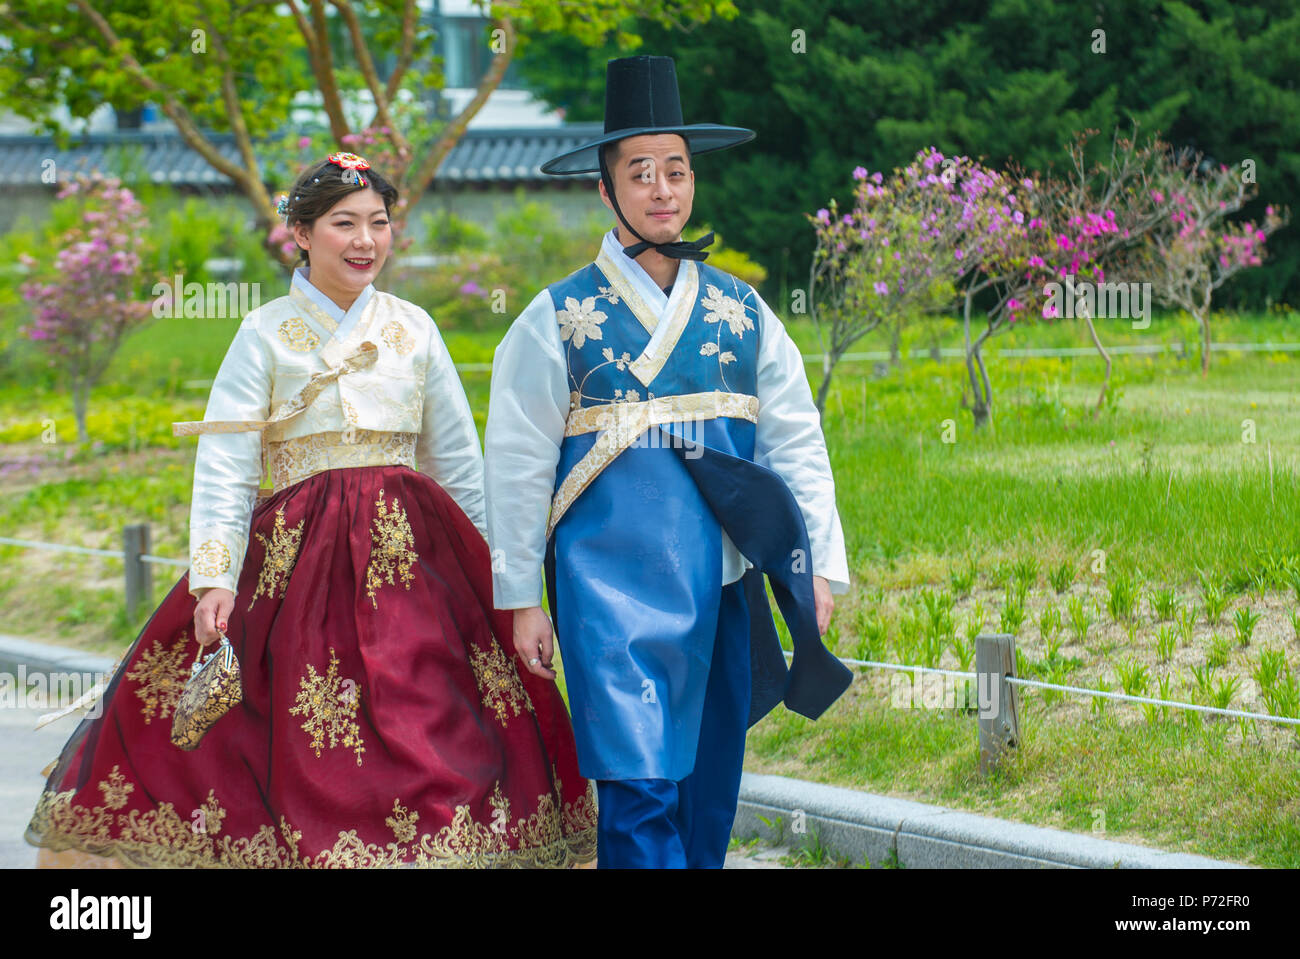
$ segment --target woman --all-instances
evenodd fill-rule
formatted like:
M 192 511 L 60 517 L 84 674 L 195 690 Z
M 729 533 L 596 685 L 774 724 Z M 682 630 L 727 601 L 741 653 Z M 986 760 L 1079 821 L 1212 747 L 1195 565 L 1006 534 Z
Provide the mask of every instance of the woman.
M 509 651 L 513 614 L 493 609 L 489 552 L 485 540 L 481 453 L 469 405 L 436 327 L 427 313 L 372 286 L 391 248 L 389 216 L 397 191 L 359 156 L 336 153 L 302 174 L 281 209 L 302 253 L 289 294 L 253 310 L 240 325 L 215 380 L 203 422 L 176 425 L 177 434 L 199 433 L 191 518 L 191 568 L 155 612 L 105 690 L 102 717 L 83 720 L 58 759 L 27 831 L 28 842 L 54 850 L 73 849 L 144 866 L 567 866 L 595 858 L 594 792 L 578 772 L 571 727 L 561 697 L 539 662 L 521 669 Z M 171 713 L 198 653 L 226 634 L 242 669 L 243 702 L 220 719 L 191 753 L 170 744 Z M 274 490 L 258 493 L 265 454 Z

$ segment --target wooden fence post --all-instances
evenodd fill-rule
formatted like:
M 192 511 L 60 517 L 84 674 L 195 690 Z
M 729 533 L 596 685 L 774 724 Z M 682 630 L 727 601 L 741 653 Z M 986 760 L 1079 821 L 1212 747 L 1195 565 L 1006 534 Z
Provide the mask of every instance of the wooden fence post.
M 982 776 L 987 775 L 1008 751 L 1017 748 L 1020 740 L 1018 721 L 1018 691 L 1016 686 L 1005 681 L 1008 676 L 1016 677 L 1015 639 L 1012 634 L 977 635 L 976 642 L 976 659 L 979 739 L 979 771 Z
M 123 532 L 125 560 L 126 606 L 128 616 L 134 618 L 141 602 L 149 603 L 152 597 L 150 564 L 140 557 L 150 552 L 150 528 L 148 523 L 138 523 L 125 526 Z

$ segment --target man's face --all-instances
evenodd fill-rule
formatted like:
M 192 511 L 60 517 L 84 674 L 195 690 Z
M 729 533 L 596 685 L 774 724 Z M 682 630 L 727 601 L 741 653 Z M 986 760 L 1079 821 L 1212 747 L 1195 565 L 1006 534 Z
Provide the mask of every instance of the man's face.
M 694 177 L 684 139 L 675 133 L 636 136 L 619 141 L 608 148 L 607 163 L 621 211 L 629 224 L 642 236 L 656 244 L 678 240 L 691 215 L 694 190 Z M 599 191 L 606 206 L 613 209 L 602 182 Z

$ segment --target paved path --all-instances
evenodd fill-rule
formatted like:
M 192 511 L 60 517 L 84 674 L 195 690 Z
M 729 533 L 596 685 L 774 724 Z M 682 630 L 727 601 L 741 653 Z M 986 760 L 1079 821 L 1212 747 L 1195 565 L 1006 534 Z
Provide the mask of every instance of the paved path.
M 47 710 L 26 708 L 0 708 L 0 868 L 34 868 L 38 850 L 23 839 L 23 834 L 44 784 L 40 771 L 56 756 L 78 725 L 82 714 L 71 715 L 37 730 L 33 729 L 37 718 Z

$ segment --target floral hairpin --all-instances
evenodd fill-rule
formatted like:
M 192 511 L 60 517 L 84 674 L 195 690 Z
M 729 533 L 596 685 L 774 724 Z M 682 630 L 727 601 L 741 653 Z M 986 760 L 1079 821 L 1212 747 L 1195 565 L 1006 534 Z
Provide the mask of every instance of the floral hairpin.
M 341 167 L 343 171 L 341 179 L 346 183 L 358 183 L 362 186 L 369 185 L 359 171 L 370 169 L 370 164 L 363 158 L 353 153 L 345 152 L 339 152 L 329 155 L 327 161 Z
M 282 217 L 287 217 L 289 204 L 289 199 L 287 194 L 281 194 L 278 199 L 276 207 L 276 214 Z

